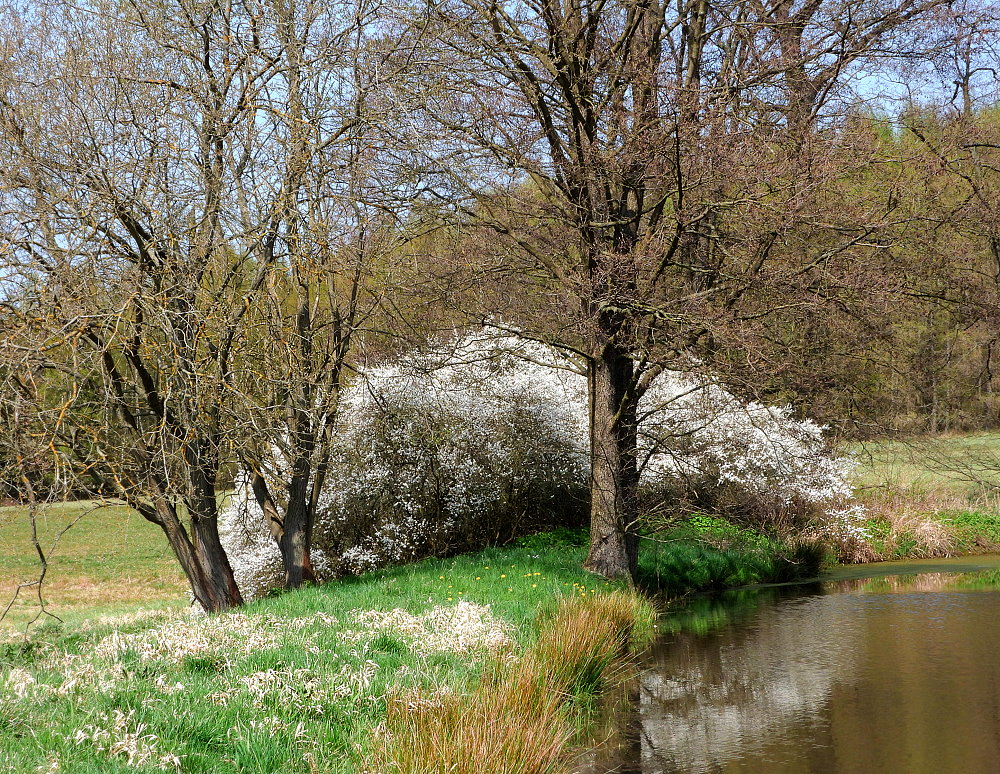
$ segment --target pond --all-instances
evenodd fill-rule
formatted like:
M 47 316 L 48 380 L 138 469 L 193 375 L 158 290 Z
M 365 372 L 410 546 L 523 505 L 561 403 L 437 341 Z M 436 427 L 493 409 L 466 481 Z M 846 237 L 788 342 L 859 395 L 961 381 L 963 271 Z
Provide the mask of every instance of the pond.
M 666 631 L 646 659 L 614 716 L 615 742 L 594 753 L 579 772 L 631 774 L 996 774 L 1000 764 L 1000 555 L 842 568 L 814 583 L 749 590 L 695 600 L 660 624 Z

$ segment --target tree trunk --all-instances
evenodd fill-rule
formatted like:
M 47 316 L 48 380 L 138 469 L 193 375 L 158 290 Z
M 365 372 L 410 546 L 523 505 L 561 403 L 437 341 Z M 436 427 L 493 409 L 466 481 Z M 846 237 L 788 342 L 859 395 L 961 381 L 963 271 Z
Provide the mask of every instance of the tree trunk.
M 217 612 L 242 605 L 244 600 L 235 581 L 231 565 L 219 538 L 217 518 L 193 517 L 192 524 L 195 552 L 203 573 L 201 594 L 209 603 L 202 603 L 208 612 Z
M 636 457 L 637 432 L 636 421 L 636 398 L 633 381 L 634 363 L 627 354 L 612 344 L 607 344 L 589 366 L 590 439 L 591 445 L 591 532 L 589 553 L 584 568 L 608 578 L 625 578 L 631 582 L 636 572 L 638 541 L 636 526 L 638 477 Z
M 289 589 L 299 588 L 305 582 L 315 581 L 316 577 L 311 562 L 311 531 L 316 498 L 311 496 L 309 485 L 308 462 L 305 457 L 300 457 L 293 466 L 294 472 L 288 486 L 288 501 L 282 519 L 264 478 L 260 473 L 253 474 L 252 485 L 255 498 L 263 510 L 265 522 L 280 551 L 285 572 L 285 586 Z
M 139 513 L 162 528 L 191 586 L 192 594 L 207 612 L 219 612 L 242 605 L 243 599 L 233 576 L 233 571 L 219 539 L 217 521 L 211 518 L 197 517 L 192 519 L 193 541 L 184 528 L 173 505 L 163 499 L 155 505 L 155 511 L 150 512 L 141 507 Z
M 289 490 L 289 501 L 285 512 L 284 525 L 279 544 L 285 571 L 285 584 L 288 589 L 300 588 L 305 581 L 315 581 L 315 575 L 311 564 L 310 535 L 312 518 L 309 499 L 308 475 L 294 475 Z

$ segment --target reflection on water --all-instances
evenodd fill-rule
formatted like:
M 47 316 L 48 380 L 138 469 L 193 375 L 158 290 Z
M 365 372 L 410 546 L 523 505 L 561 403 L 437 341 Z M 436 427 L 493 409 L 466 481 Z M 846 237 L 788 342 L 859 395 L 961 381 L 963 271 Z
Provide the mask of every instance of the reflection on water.
M 758 772 L 762 774 L 995 774 L 1000 771 L 1000 661 L 997 656 L 1000 615 L 999 568 L 966 575 L 945 572 L 837 581 L 778 593 L 773 590 L 711 603 L 687 612 L 684 628 L 666 635 L 650 655 L 649 667 L 637 679 L 630 711 L 618 719 L 627 743 L 608 759 L 592 761 L 586 772 L 620 771 L 637 774 Z

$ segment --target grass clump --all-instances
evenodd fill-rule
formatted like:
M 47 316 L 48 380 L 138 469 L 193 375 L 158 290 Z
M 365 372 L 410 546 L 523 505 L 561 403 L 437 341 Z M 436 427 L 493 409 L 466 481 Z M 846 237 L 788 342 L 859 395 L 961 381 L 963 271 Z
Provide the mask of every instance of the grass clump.
M 574 701 L 597 694 L 604 686 L 615 663 L 629 652 L 631 644 L 649 639 L 655 615 L 647 602 L 634 593 L 621 591 L 607 594 L 571 596 L 563 599 L 552 617 L 543 624 L 537 640 L 519 660 L 493 663 L 473 690 L 457 694 L 429 694 L 418 691 L 398 696 L 390 702 L 384 732 L 375 745 L 372 772 L 379 774 L 550 774 L 564 770 L 568 760 L 568 744 L 576 732 L 571 713 Z
M 887 488 L 864 492 L 863 500 L 867 518 L 861 525 L 864 536 L 838 547 L 838 560 L 844 563 L 860 563 L 909 559 L 936 558 L 990 552 L 1000 549 L 1000 510 L 979 498 L 971 499 L 946 489 Z

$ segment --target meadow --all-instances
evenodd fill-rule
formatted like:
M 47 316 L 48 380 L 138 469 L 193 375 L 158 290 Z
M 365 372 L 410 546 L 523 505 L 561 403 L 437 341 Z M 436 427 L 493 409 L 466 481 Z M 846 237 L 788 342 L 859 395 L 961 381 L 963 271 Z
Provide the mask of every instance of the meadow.
M 522 758 L 525 772 L 559 771 L 577 727 L 573 708 L 601 691 L 608 670 L 636 638 L 647 638 L 654 631 L 652 609 L 640 598 L 581 570 L 582 549 L 563 545 L 529 545 L 416 564 L 263 599 L 240 610 L 216 616 L 198 616 L 182 609 L 140 610 L 110 618 L 98 616 L 70 625 L 45 620 L 28 639 L 11 635 L 0 647 L 0 679 L 6 687 L 0 702 L 0 772 L 67 771 L 82 774 L 167 770 L 219 773 L 418 771 L 437 750 L 451 761 L 478 761 L 476 771 L 516 774 L 509 757 Z M 422 759 L 397 767 L 414 727 L 430 741 Z M 491 708 L 488 716 L 471 712 L 471 706 Z M 498 732 L 496 718 L 505 718 L 510 727 Z
M 870 539 L 863 545 L 848 546 L 840 558 L 844 561 L 879 561 L 1000 551 L 1000 433 L 982 434 L 874 442 L 852 445 L 849 450 L 859 462 L 855 483 L 857 496 L 865 506 L 868 516 L 864 525 Z
M 187 605 L 185 580 L 159 528 L 143 519 L 131 509 L 121 505 L 103 505 L 87 502 L 50 504 L 39 512 L 36 519 L 39 541 L 48 563 L 43 592 L 49 609 L 69 623 L 93 616 L 128 612 L 137 607 L 183 607 Z M 41 571 L 40 561 L 32 544 L 27 508 L 19 506 L 0 507 L 0 611 L 14 598 L 17 584 L 35 582 Z M 38 616 L 37 587 L 23 587 L 4 622 L 0 622 L 0 631 L 24 625 Z
M 893 489 L 917 495 L 930 494 L 963 498 L 970 502 L 982 501 L 991 503 L 1000 484 L 1000 433 L 983 433 L 979 434 L 946 436 L 904 440 L 876 441 L 852 444 L 847 448 L 860 462 L 855 482 L 861 492 Z

